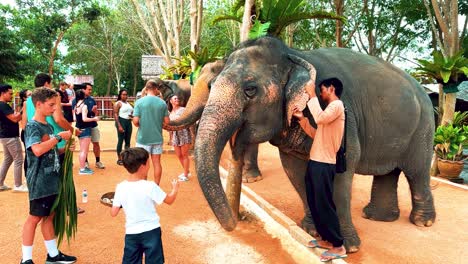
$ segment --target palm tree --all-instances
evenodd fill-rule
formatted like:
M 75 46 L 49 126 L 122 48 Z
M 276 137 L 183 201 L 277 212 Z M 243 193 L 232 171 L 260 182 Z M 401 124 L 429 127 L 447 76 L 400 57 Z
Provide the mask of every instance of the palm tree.
M 321 11 L 307 12 L 305 6 L 307 1 L 303 0 L 292 0 L 288 1 L 280 0 L 255 0 L 251 13 L 251 17 L 255 19 L 257 31 L 261 31 L 262 25 L 268 35 L 279 37 L 283 30 L 289 25 L 305 19 L 333 19 L 345 22 L 345 18 L 329 12 Z M 242 23 L 243 8 L 245 4 L 245 0 L 238 0 L 232 7 L 230 13 L 216 16 L 212 23 L 216 23 L 223 20 L 233 20 Z M 253 37 L 259 37 L 258 34 Z

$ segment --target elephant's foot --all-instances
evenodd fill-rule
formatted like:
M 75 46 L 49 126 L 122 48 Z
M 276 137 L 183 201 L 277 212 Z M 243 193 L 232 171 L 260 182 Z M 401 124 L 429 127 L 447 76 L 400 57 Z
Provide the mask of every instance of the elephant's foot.
M 243 170 L 243 172 L 242 179 L 243 183 L 251 183 L 259 181 L 263 179 L 258 169 L 249 168 L 251 169 L 247 169 Z
M 359 251 L 361 242 L 359 237 L 356 235 L 355 237 L 345 238 L 344 243 L 344 245 L 346 249 L 347 253 L 354 253 L 358 251 Z
M 315 238 L 318 238 L 319 236 L 316 230 L 315 226 L 313 222 L 310 218 L 304 217 L 301 222 L 301 228 L 309 234 Z
M 398 219 L 400 214 L 400 210 L 396 207 L 386 208 L 379 208 L 374 205 L 370 203 L 365 207 L 363 208 L 362 217 L 372 220 L 379 221 L 389 222 L 394 221 Z
M 423 227 L 423 226 L 427 227 L 432 226 L 435 220 L 436 216 L 436 214 L 434 208 L 430 210 L 428 210 L 413 208 L 410 215 L 410 221 L 417 226 Z

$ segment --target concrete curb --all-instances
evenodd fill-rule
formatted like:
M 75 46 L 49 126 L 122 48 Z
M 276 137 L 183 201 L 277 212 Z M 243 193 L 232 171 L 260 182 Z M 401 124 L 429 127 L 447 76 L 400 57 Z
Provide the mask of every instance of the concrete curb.
M 298 263 L 322 263 L 320 260 L 320 256 L 325 250 L 316 248 L 312 249 L 304 246 L 306 243 L 314 238 L 306 232 L 293 221 L 279 210 L 265 200 L 244 184 L 242 186 L 241 205 L 248 211 L 254 215 L 265 224 L 265 230 L 274 237 L 278 238 L 281 242 L 284 248 L 293 258 Z M 224 168 L 219 166 L 222 183 L 225 185 L 228 172 Z M 330 261 L 329 263 L 340 264 L 348 263 L 341 259 Z

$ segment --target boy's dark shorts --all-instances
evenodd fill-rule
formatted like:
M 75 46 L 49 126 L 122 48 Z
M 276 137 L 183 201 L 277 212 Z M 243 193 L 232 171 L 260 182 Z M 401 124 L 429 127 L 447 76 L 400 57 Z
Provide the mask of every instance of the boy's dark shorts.
M 129 264 L 142 263 L 143 252 L 145 256 L 145 264 L 161 264 L 165 263 L 162 243 L 161 236 L 161 228 L 159 227 L 152 230 L 137 234 L 125 234 L 125 243 L 124 254 L 122 264 Z
M 52 196 L 43 197 L 38 199 L 30 200 L 30 209 L 29 214 L 34 216 L 38 216 L 42 217 L 49 216 L 51 212 L 51 210 L 57 196 L 58 195 L 50 195 Z

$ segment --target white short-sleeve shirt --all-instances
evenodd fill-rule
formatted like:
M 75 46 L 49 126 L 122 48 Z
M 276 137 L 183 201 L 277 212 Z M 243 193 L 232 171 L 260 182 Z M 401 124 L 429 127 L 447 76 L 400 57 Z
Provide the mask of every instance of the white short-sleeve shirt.
M 159 205 L 162 204 L 167 195 L 161 188 L 152 181 L 141 180 L 139 181 L 123 181 L 117 185 L 113 202 L 113 206 L 119 207 L 122 206 L 126 216 L 126 234 L 137 234 L 152 230 L 156 228 L 160 227 L 160 218 L 155 209 L 155 203 Z

